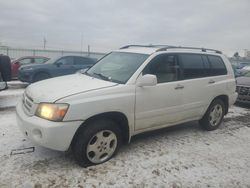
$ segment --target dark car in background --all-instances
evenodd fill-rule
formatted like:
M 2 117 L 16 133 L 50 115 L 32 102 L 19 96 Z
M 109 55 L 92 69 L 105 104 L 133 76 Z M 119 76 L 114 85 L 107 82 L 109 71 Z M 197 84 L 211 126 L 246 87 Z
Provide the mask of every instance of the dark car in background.
M 237 87 L 236 90 L 238 94 L 237 102 L 240 103 L 250 104 L 250 71 L 248 71 L 248 72 L 237 78 L 236 79 L 237 83 Z
M 12 61 L 11 65 L 11 69 L 12 79 L 16 79 L 17 77 L 19 68 L 23 65 L 36 64 L 40 64 L 44 63 L 50 59 L 48 57 L 38 56 L 23 56 L 25 57 L 21 57 L 13 61 Z
M 24 82 L 28 82 L 31 83 L 50 78 L 55 77 L 76 73 L 78 70 L 92 67 L 97 61 L 97 59 L 92 58 L 88 57 L 78 56 L 62 56 L 60 57 L 51 59 L 45 63 L 43 64 L 37 64 L 21 66 L 19 69 L 18 75 L 18 79 Z

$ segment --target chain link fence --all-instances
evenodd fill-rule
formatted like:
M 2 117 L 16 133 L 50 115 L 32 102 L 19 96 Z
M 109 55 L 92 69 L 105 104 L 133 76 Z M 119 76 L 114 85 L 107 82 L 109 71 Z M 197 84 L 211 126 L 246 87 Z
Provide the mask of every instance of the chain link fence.
M 94 58 L 99 59 L 105 55 L 105 53 L 93 52 L 74 51 L 60 50 L 50 50 L 32 49 L 16 48 L 4 47 L 0 47 L 0 54 L 8 55 L 12 60 L 15 59 L 25 56 L 43 56 L 51 58 L 59 56 L 68 55 L 76 55 L 93 57 Z

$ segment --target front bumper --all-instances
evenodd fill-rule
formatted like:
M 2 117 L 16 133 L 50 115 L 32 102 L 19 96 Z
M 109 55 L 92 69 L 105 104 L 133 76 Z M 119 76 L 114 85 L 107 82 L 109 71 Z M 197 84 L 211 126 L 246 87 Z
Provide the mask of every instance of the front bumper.
M 18 78 L 20 81 L 27 82 L 31 83 L 32 82 L 33 72 L 29 71 L 21 71 L 19 70 L 18 74 Z
M 23 106 L 21 100 L 17 105 L 16 109 L 16 113 L 17 123 L 24 135 L 30 139 L 33 142 L 37 144 L 45 147 L 48 148 L 61 151 L 66 151 L 70 146 L 72 140 L 78 128 L 83 122 L 83 121 L 58 122 L 54 122 L 50 121 L 34 116 L 30 116 L 26 115 L 23 109 Z
M 236 92 L 230 95 L 229 96 L 229 106 L 233 105 L 235 103 L 238 96 L 238 93 Z

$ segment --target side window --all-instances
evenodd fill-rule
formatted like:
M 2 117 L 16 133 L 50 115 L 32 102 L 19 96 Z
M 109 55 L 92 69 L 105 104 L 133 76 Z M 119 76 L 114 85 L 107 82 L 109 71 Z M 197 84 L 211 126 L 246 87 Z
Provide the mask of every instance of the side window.
M 27 58 L 25 59 L 19 60 L 19 62 L 21 65 L 30 64 L 31 62 L 31 58 Z
M 43 63 L 47 61 L 47 59 L 45 58 L 35 58 L 34 61 L 34 63 L 39 63 L 37 64 L 42 63 Z
M 214 76 L 219 75 L 223 75 L 227 74 L 227 70 L 223 61 L 219 56 L 208 55 L 208 59 L 210 63 L 211 68 L 210 75 Z
M 178 80 L 179 76 L 179 67 L 177 61 L 176 55 L 166 54 L 162 54 L 164 55 L 159 55 L 153 59 L 152 60 L 145 68 L 143 71 L 143 75 L 147 74 L 151 74 L 156 75 L 158 83 L 162 83 L 175 81 Z
M 63 65 L 73 65 L 73 57 L 69 56 L 65 57 L 63 57 L 58 60 L 57 63 L 61 63 Z
M 93 62 L 90 58 L 78 57 L 74 57 L 75 61 L 74 62 L 75 65 L 82 65 L 93 64 Z
M 191 79 L 203 77 L 207 76 L 207 74 L 204 65 L 201 55 L 195 54 L 181 54 L 179 55 L 181 62 L 182 65 L 183 79 Z
M 205 71 L 207 76 L 211 75 L 210 74 L 210 65 L 208 59 L 206 55 L 202 55 L 202 58 L 204 66 Z

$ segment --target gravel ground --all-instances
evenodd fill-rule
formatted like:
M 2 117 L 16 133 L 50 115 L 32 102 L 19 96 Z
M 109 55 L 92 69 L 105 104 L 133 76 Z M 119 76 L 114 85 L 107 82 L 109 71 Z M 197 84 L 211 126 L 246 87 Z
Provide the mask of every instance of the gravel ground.
M 15 116 L 15 110 L 10 108 L 0 111 L 0 187 L 37 187 L 133 187 L 242 187 L 250 187 L 250 115 L 250 109 L 233 106 L 219 129 L 211 132 L 202 131 L 196 122 L 187 123 L 178 126 L 140 135 L 133 138 L 131 144 L 123 146 L 118 154 L 110 161 L 97 166 L 86 168 L 81 168 L 75 163 L 71 152 L 59 152 L 36 146 L 34 152 L 25 154 L 9 155 L 13 149 L 20 149 L 35 146 L 24 138 L 16 125 Z

